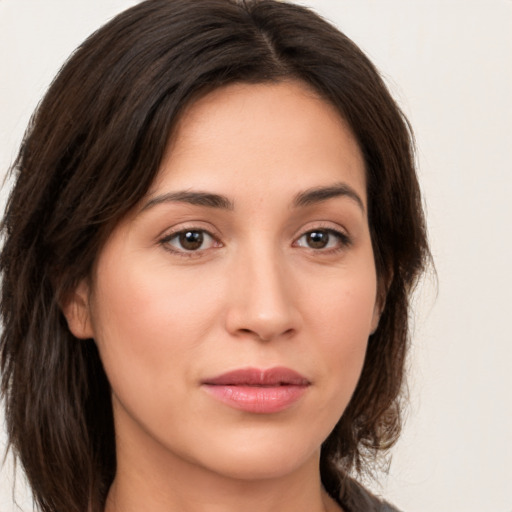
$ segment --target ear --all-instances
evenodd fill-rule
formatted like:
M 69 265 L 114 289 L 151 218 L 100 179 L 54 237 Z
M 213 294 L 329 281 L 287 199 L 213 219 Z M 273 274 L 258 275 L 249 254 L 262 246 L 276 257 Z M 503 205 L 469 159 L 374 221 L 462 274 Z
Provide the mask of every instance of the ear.
M 89 286 L 84 278 L 69 295 L 62 306 L 62 310 L 67 322 L 69 329 L 74 336 L 80 339 L 89 339 L 94 337 L 94 333 L 91 320 L 91 315 L 89 301 Z
M 373 335 L 376 331 L 377 330 L 383 308 L 382 306 L 381 308 L 380 300 L 377 300 L 375 304 L 371 323 L 371 328 L 370 335 Z
M 377 295 L 374 307 L 372 319 L 371 324 L 371 329 L 370 334 L 373 335 L 376 331 L 378 327 L 380 319 L 385 307 L 386 303 L 387 293 L 389 289 L 389 284 L 392 280 L 390 278 L 387 283 L 383 283 L 381 280 L 378 284 Z

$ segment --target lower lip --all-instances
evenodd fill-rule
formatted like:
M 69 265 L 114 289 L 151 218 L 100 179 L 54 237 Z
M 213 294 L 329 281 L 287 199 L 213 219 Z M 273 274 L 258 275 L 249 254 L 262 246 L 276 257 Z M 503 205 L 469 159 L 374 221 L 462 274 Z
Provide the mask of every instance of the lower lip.
M 233 408 L 252 413 L 265 414 L 276 413 L 285 410 L 298 401 L 307 390 L 308 386 L 292 385 L 284 385 L 272 387 L 247 386 L 239 385 L 204 385 L 203 387 L 215 398 Z

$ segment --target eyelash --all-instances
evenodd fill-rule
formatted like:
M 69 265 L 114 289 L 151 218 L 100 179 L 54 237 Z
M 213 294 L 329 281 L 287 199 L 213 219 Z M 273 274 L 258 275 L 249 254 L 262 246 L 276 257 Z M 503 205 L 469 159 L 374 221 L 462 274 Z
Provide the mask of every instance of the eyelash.
M 194 258 L 201 257 L 203 252 L 213 248 L 219 248 L 224 246 L 217 237 L 207 230 L 203 228 L 191 227 L 192 228 L 181 229 L 168 234 L 159 241 L 165 250 L 182 257 L 189 258 Z M 299 237 L 295 239 L 292 245 L 296 247 L 302 247 L 318 254 L 328 255 L 335 254 L 346 249 L 352 245 L 352 240 L 346 233 L 330 228 L 319 226 L 313 229 L 310 229 L 302 233 Z M 198 248 L 197 250 L 178 249 L 173 247 L 170 242 L 188 233 L 200 233 L 204 240 L 205 235 L 211 239 L 212 246 L 205 249 Z M 333 236 L 339 240 L 335 247 L 327 248 L 313 248 L 298 244 L 301 239 L 314 233 L 321 233 L 326 234 L 331 238 Z M 327 243 L 331 243 L 329 238 Z
M 204 234 L 212 240 L 213 247 L 222 247 L 223 245 L 218 239 L 217 237 L 207 230 L 203 228 L 191 227 L 172 232 L 163 237 L 159 242 L 163 246 L 165 250 L 182 257 L 189 258 L 200 257 L 204 251 L 208 250 L 210 248 L 204 249 L 190 250 L 173 248 L 170 242 L 175 239 L 179 240 L 179 237 L 188 233 L 200 233 L 204 239 Z
M 335 254 L 348 248 L 352 244 L 352 240 L 346 233 L 330 228 L 318 226 L 305 232 L 295 240 L 294 245 L 308 249 L 316 253 L 320 252 L 327 255 Z M 337 238 L 338 242 L 335 247 L 325 248 L 319 248 L 305 247 L 298 244 L 301 239 L 315 233 L 327 234 L 329 238 L 327 243 L 330 243 L 330 237 L 334 237 Z

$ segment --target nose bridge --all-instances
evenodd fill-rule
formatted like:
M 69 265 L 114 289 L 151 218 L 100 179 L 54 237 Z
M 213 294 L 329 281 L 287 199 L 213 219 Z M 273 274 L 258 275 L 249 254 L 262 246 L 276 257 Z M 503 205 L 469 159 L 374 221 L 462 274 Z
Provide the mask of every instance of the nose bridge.
M 293 300 L 291 274 L 282 255 L 277 248 L 268 242 L 252 244 L 237 255 L 231 286 L 231 294 L 228 315 L 228 328 L 231 332 L 242 333 L 251 333 L 261 339 L 269 340 L 285 333 L 290 333 L 298 328 L 298 314 Z

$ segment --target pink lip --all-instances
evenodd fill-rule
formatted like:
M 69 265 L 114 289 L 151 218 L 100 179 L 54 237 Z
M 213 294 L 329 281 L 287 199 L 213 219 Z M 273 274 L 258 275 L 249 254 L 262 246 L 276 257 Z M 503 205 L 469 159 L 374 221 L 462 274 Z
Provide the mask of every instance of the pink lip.
M 253 368 L 238 369 L 212 378 L 205 379 L 202 383 L 204 389 L 215 398 L 230 406 L 247 412 L 265 414 L 280 412 L 299 400 L 311 383 L 305 377 L 290 369 L 282 367 L 276 367 L 265 370 Z

